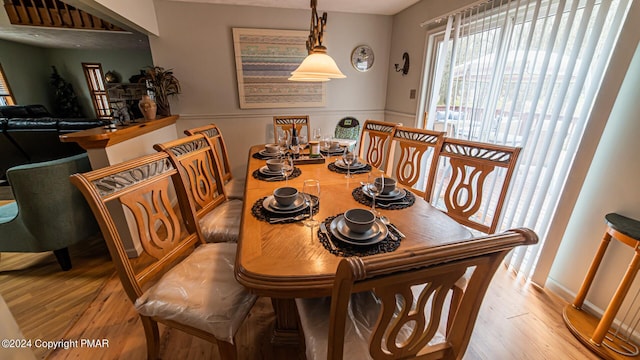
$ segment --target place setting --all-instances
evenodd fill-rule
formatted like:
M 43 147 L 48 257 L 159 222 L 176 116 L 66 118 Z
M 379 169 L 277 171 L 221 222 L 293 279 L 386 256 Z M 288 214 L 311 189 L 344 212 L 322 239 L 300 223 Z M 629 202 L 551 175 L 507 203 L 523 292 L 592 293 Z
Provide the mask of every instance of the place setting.
M 256 170 L 253 171 L 252 176 L 256 179 L 264 181 L 283 181 L 288 182 L 288 179 L 297 177 L 301 175 L 301 170 L 294 166 L 293 159 L 289 157 L 284 158 L 280 158 L 268 159 L 265 165 Z
M 318 232 L 318 237 L 323 246 L 333 254 L 346 257 L 351 256 L 364 256 L 371 255 L 393 251 L 397 249 L 403 236 L 384 218 L 377 217 L 375 212 L 368 209 L 360 208 L 352 208 L 340 214 L 326 218 L 320 225 Z
M 371 172 L 372 166 L 360 161 L 358 157 L 354 151 L 347 148 L 342 151 L 342 157 L 333 162 L 328 164 L 328 169 L 331 171 L 342 174 L 346 174 L 346 177 L 351 177 L 352 174 L 359 174 Z
M 291 223 L 303 220 L 305 225 L 310 226 L 315 226 L 318 222 L 313 218 L 319 209 L 319 196 L 320 188 L 318 180 L 305 180 L 303 187 L 303 191 L 299 192 L 296 188 L 286 186 L 275 189 L 272 194 L 257 200 L 252 207 L 252 212 L 253 216 L 262 221 L 270 222 L 270 224 Z
M 367 183 L 363 183 L 352 191 L 352 195 L 355 200 L 364 205 L 372 206 L 372 210 L 375 210 L 375 206 L 385 209 L 393 210 L 402 209 L 412 206 L 415 202 L 415 195 L 411 192 L 397 186 L 397 181 L 389 177 L 370 174 Z
M 334 139 L 330 139 L 332 140 L 323 140 L 320 145 L 320 151 L 322 155 L 329 156 L 339 156 L 343 154 L 344 150 L 345 149 L 341 146 L 339 141 Z
M 252 157 L 257 159 L 264 160 L 277 158 L 281 156 L 282 152 L 280 146 L 277 144 L 265 144 L 264 149 L 261 150 L 253 154 Z

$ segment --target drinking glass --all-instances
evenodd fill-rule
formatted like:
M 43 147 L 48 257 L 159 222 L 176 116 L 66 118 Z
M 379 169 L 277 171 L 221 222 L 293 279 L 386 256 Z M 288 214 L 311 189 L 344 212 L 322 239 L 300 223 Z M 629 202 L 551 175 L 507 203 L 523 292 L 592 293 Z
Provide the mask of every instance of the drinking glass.
M 368 178 L 367 188 L 372 197 L 372 202 L 371 211 L 379 217 L 379 212 L 375 209 L 376 200 L 376 196 L 381 194 L 384 187 L 384 172 L 380 175 L 375 175 L 373 171 L 369 173 Z M 383 180 L 377 184 L 375 180 L 379 177 Z
M 291 151 L 294 156 L 294 157 L 298 157 L 299 154 L 301 149 L 303 148 L 300 142 L 300 136 L 292 136 L 291 139 L 290 145 Z
M 320 128 L 316 128 L 314 129 L 313 130 L 313 138 L 314 140 L 319 142 L 320 141 L 322 137 L 321 130 Z
M 280 156 L 284 157 L 289 147 L 290 141 L 288 134 L 285 132 L 279 132 L 277 141 L 279 149 Z
M 303 221 L 304 225 L 308 227 L 312 227 L 312 228 L 320 223 L 314 219 L 314 214 L 313 209 L 315 205 L 319 200 L 320 192 L 320 181 L 313 179 L 308 179 L 303 182 L 303 195 L 306 203 L 309 207 L 310 215 L 308 219 Z M 313 196 L 317 197 L 314 200 Z
M 308 144 L 308 138 L 306 135 L 303 135 L 299 136 L 299 145 L 301 150 L 306 148 Z
M 281 169 L 282 173 L 282 176 L 286 177 L 285 178 L 285 184 L 289 185 L 288 184 L 288 177 L 292 174 L 294 169 L 293 158 L 288 156 L 287 155 L 284 159 L 283 165 Z
M 350 166 L 355 163 L 356 157 L 353 151 L 348 147 L 346 147 L 342 156 L 342 158 L 344 162 L 347 166 L 347 173 L 345 177 L 350 178 L 354 177 L 350 174 Z

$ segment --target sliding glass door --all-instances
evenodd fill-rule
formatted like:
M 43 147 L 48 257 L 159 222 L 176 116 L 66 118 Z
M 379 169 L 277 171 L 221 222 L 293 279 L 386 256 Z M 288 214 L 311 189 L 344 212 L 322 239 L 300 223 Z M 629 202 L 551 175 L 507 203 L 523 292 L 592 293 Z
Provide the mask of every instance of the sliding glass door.
M 503 1 L 484 3 L 443 19 L 446 25 L 430 35 L 428 53 L 432 55 L 427 62 L 423 108 L 421 123 L 425 128 L 447 131 L 449 137 L 521 147 L 522 151 L 503 216 L 501 229 L 526 226 L 534 229 L 543 240 L 537 246 L 515 251 L 507 260 L 510 265 L 528 275 L 534 267 L 558 199 L 567 178 L 567 173 L 583 133 L 592 105 L 629 4 L 628 0 L 603 1 L 583 0 Z

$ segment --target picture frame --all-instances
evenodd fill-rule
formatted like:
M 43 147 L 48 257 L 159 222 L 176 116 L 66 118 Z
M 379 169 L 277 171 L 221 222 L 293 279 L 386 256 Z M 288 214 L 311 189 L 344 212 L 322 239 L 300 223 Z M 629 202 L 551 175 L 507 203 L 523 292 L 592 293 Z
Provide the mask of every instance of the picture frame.
M 308 54 L 306 43 L 309 31 L 268 29 L 232 28 L 239 101 L 240 109 L 309 107 L 320 107 L 325 106 L 326 96 L 325 84 L 321 82 L 300 82 L 287 80 Z

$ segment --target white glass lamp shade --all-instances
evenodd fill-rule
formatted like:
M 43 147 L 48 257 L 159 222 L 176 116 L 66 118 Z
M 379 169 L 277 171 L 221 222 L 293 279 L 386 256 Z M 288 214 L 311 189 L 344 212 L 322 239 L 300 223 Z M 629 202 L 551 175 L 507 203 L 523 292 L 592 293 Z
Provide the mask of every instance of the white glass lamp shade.
M 326 82 L 330 80 L 327 76 L 323 76 L 301 75 L 292 73 L 292 76 L 287 79 L 291 81 L 312 82 Z
M 306 57 L 297 69 L 293 72 L 289 80 L 296 81 L 326 81 L 319 79 L 343 78 L 347 77 L 341 72 L 333 59 L 323 51 L 314 51 Z

